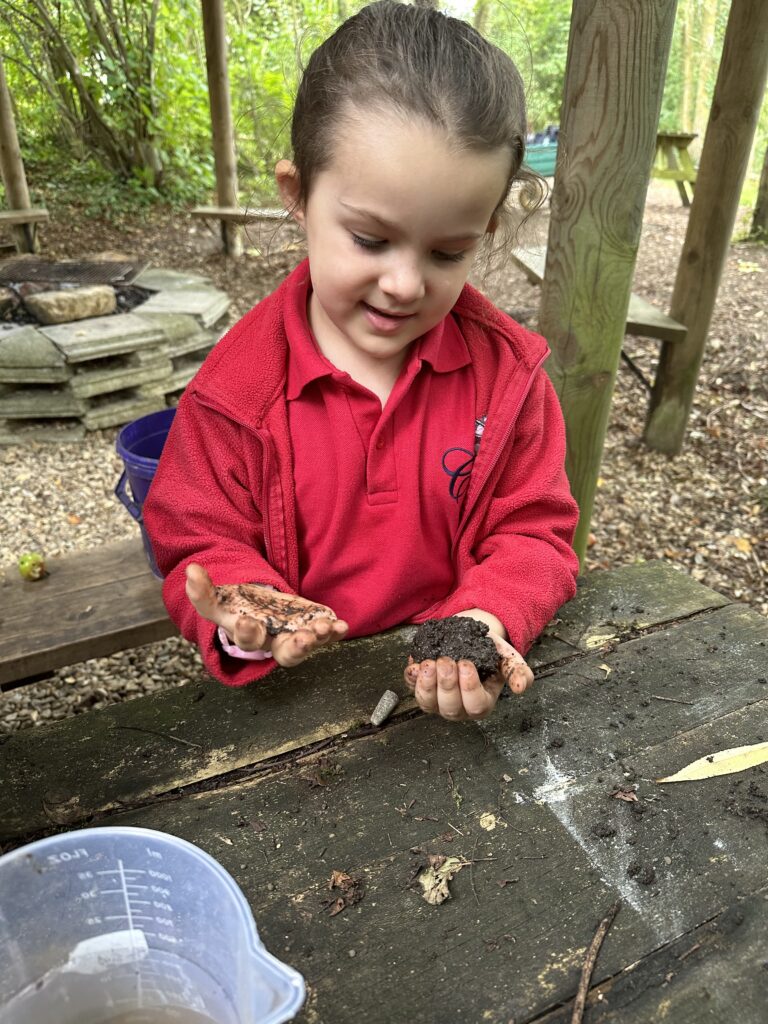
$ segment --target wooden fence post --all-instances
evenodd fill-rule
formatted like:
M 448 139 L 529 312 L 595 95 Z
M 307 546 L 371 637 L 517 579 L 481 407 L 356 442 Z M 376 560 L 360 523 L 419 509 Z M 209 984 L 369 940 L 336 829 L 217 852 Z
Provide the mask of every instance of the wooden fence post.
M 232 119 L 227 60 L 227 43 L 223 0 L 202 0 L 202 11 L 209 99 L 214 151 L 218 206 L 235 209 L 238 205 L 238 186 L 235 145 Z M 225 251 L 232 256 L 240 256 L 242 252 L 242 240 L 241 229 L 236 223 L 223 221 L 221 227 Z
M 0 171 L 5 189 L 9 209 L 23 210 L 31 208 L 30 197 L 18 140 L 10 93 L 6 81 L 2 57 L 0 55 Z M 36 223 L 14 225 L 12 229 L 17 247 L 20 252 L 37 253 L 40 247 Z
M 649 447 L 674 455 L 681 450 L 720 281 L 727 255 L 768 72 L 768 2 L 764 0 L 732 0 L 720 65 L 683 249 L 679 262 L 669 314 L 688 328 L 684 343 L 663 344 L 643 439 Z
M 581 558 L 585 552 L 612 393 L 619 362 L 647 188 L 656 147 L 657 126 L 677 0 L 574 0 L 546 265 L 543 282 L 539 327 L 553 350 L 546 367 L 561 400 L 567 428 L 567 471 L 581 514 L 574 547 Z

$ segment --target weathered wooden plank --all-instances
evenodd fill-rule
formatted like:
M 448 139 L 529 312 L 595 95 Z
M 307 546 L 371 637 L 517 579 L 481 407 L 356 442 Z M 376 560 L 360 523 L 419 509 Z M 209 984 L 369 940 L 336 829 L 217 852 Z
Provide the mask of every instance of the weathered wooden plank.
M 749 896 L 739 895 L 737 901 L 705 924 L 684 934 L 590 991 L 586 1019 L 592 1024 L 647 1024 L 651 1021 L 669 1021 L 675 1024 L 701 1024 L 702 1020 L 722 1021 L 734 1018 L 742 1024 L 764 1024 L 768 993 L 768 976 L 764 968 L 766 941 L 766 892 L 760 891 Z M 572 1005 L 535 1017 L 535 1024 L 571 1024 Z
M 649 635 L 561 667 L 540 680 L 524 701 L 502 700 L 494 714 L 479 726 L 516 767 L 514 788 L 526 799 L 553 789 L 557 790 L 602 768 L 618 786 L 625 772 L 637 772 L 637 754 L 652 744 L 663 743 L 744 708 L 763 706 L 768 698 L 768 620 L 743 606 L 733 605 L 719 611 Z M 659 765 L 654 773 L 660 777 L 667 765 Z
M 305 974 L 310 992 L 307 1008 L 296 1020 L 350 1024 L 364 1018 L 373 1022 L 408 1020 L 438 1024 L 456 1020 L 504 1022 L 568 997 L 575 990 L 580 963 L 601 909 L 610 905 L 616 895 L 590 866 L 582 851 L 544 805 L 498 806 L 505 763 L 472 726 L 458 728 L 436 719 L 419 718 L 388 734 L 349 744 L 324 764 L 292 769 L 271 780 L 234 787 L 111 817 L 110 822 L 157 828 L 188 838 L 210 852 L 237 878 L 253 908 L 260 934 L 269 949 Z M 419 855 L 414 849 L 473 861 L 451 883 L 452 898 L 442 906 L 430 906 L 408 885 Z M 630 949 L 651 949 L 657 938 L 630 907 L 606 945 L 607 963 L 618 970 Z M 332 917 L 323 904 L 339 896 L 328 884 L 334 869 L 364 880 L 366 892 L 361 902 Z
M 728 599 L 698 583 L 685 573 L 662 561 L 650 561 L 606 571 L 596 571 L 580 578 L 576 596 L 560 609 L 555 620 L 545 630 L 541 643 L 559 638 L 562 643 L 588 652 L 615 640 L 625 639 L 651 627 L 686 618 L 695 614 L 728 605 Z
M 123 802 L 135 802 L 356 729 L 365 722 L 383 690 L 392 687 L 405 694 L 402 678 L 412 627 L 322 650 L 304 665 L 289 671 L 277 670 L 261 684 L 235 691 L 209 680 L 197 686 L 170 690 L 11 737 L 0 750 L 0 775 L 7 783 L 0 791 L 0 839 L 46 828 L 56 817 L 71 823 Z M 563 608 L 557 636 L 546 637 L 530 660 L 539 669 L 588 647 L 595 637 L 628 638 L 643 623 L 663 622 L 677 613 L 688 616 L 726 600 L 659 562 L 586 577 L 575 599 Z M 515 712 L 533 719 L 539 707 L 536 689 L 515 706 Z M 565 691 L 573 690 L 575 677 L 566 674 Z M 414 705 L 405 700 L 398 710 L 401 714 Z M 507 716 L 506 703 L 495 714 Z M 519 722 L 511 726 L 513 734 L 519 732 Z
M 8 566 L 0 585 L 0 685 L 90 658 L 108 656 L 116 651 L 166 638 L 177 632 L 163 605 L 160 582 L 151 575 L 139 537 L 131 541 L 117 543 L 49 560 L 49 576 L 34 582 L 22 580 L 15 566 Z
M 48 210 L 43 208 L 33 207 L 28 209 L 10 210 L 0 210 L 0 224 L 17 225 L 35 223 L 48 220 L 49 216 Z
M 287 216 L 283 209 L 261 208 L 244 208 L 221 206 L 197 206 L 191 212 L 191 217 L 199 219 L 215 219 L 234 224 L 246 224 L 255 223 L 265 220 L 282 220 Z

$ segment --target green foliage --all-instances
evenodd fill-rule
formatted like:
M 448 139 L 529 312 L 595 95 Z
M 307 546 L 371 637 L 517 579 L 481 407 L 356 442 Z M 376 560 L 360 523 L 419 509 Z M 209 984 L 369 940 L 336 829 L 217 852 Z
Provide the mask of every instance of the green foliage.
M 181 206 L 209 201 L 213 197 L 214 173 L 200 0 L 134 0 L 118 6 L 89 0 L 6 0 L 0 6 L 0 47 L 15 106 L 19 136 L 33 193 L 48 204 L 76 202 L 94 214 L 115 216 L 162 201 Z M 363 2 L 358 0 L 226 0 L 230 87 L 236 136 L 241 199 L 252 205 L 276 204 L 272 175 L 276 160 L 290 154 L 290 112 L 301 67 L 314 47 Z M 488 37 L 512 55 L 526 83 L 531 130 L 559 123 L 572 0 L 442 0 L 440 7 L 477 24 Z M 681 129 L 685 65 L 684 15 L 692 21 L 693 75 L 702 64 L 696 27 L 706 6 L 716 5 L 715 55 L 705 81 L 707 104 L 711 97 L 729 6 L 728 0 L 680 0 L 661 114 L 662 128 Z M 753 174 L 758 174 L 768 137 L 768 103 L 762 113 L 755 149 Z M 61 52 L 69 52 L 76 61 L 82 80 L 77 86 Z M 116 27 L 103 13 L 116 10 Z

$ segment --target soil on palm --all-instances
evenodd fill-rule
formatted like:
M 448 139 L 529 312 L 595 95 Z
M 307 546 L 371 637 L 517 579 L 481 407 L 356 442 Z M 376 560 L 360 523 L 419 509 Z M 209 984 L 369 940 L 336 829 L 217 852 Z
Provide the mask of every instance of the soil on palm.
M 411 654 L 415 662 L 419 663 L 425 660 L 432 660 L 442 656 L 457 660 L 468 660 L 474 663 L 481 681 L 488 678 L 499 669 L 499 656 L 494 643 L 488 634 L 488 625 L 471 618 L 454 616 L 443 619 L 427 619 L 416 632 L 411 649 Z

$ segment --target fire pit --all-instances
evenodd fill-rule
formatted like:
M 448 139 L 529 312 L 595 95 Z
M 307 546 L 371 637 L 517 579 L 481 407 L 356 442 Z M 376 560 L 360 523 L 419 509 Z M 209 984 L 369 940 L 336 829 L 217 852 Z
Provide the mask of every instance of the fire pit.
M 174 403 L 222 332 L 220 326 L 230 304 L 229 298 L 206 278 L 126 260 L 92 258 L 86 262 L 52 261 L 31 258 L 0 261 L 0 444 L 27 440 L 68 440 L 90 430 L 119 425 Z

